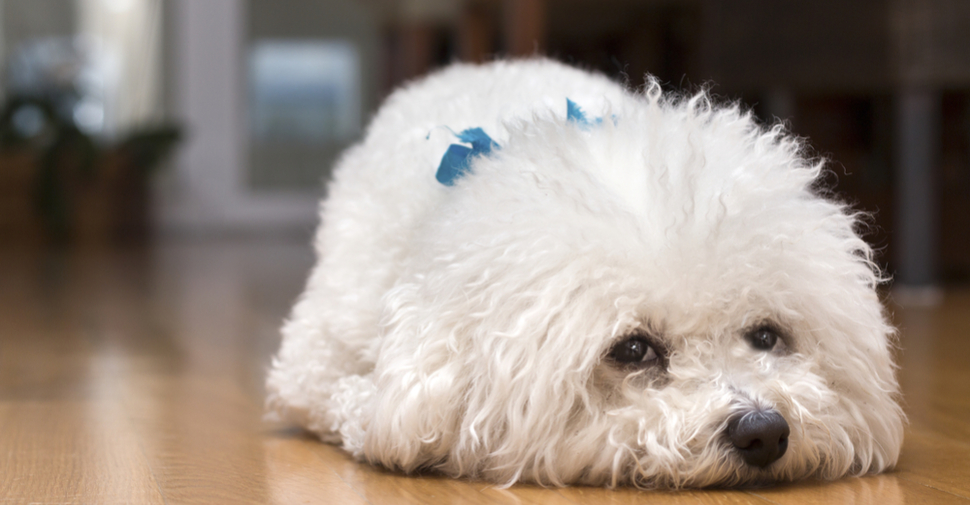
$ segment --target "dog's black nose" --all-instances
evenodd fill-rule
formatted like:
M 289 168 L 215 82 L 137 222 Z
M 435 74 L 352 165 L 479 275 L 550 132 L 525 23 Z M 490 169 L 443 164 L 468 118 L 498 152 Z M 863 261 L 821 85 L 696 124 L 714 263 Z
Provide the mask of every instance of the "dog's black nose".
M 788 424 L 784 418 L 775 409 L 765 411 L 752 411 L 733 418 L 729 423 L 727 429 L 728 437 L 745 462 L 749 465 L 764 468 L 783 456 L 787 450 L 790 431 Z

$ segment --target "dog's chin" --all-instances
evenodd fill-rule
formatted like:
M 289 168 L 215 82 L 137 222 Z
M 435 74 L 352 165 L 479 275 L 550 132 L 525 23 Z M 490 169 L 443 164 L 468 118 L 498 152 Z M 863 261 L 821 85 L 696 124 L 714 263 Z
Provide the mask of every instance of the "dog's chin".
M 679 489 L 696 488 L 719 489 L 753 489 L 770 487 L 804 477 L 800 475 L 786 475 L 786 463 L 782 460 L 763 468 L 758 468 L 747 465 L 732 453 L 731 449 L 725 448 L 723 456 L 718 462 L 709 464 L 699 464 L 692 469 L 663 474 L 649 475 L 632 475 L 630 484 L 641 489 Z
M 772 487 L 776 486 L 780 483 L 786 482 L 790 479 L 781 479 L 776 476 L 774 471 L 770 469 L 756 470 L 745 469 L 738 471 L 745 475 L 741 477 L 726 477 L 719 480 L 715 481 L 708 485 L 702 485 L 696 487 L 715 489 L 756 489 Z

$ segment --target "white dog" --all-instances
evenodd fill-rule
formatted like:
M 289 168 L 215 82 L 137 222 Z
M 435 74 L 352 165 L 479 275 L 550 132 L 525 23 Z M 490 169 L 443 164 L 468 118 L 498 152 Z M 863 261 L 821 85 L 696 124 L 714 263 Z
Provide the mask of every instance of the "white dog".
M 810 477 L 829 479 L 886 470 L 898 460 L 904 422 L 891 354 L 893 334 L 874 289 L 881 279 L 868 246 L 855 232 L 856 218 L 845 206 L 820 196 L 816 186 L 823 164 L 805 159 L 802 144 L 778 126 L 765 130 L 736 106 L 716 107 L 704 93 L 691 97 L 664 97 L 656 81 L 634 94 L 604 77 L 543 60 L 453 66 L 395 92 L 374 117 L 363 141 L 348 150 L 338 162 L 316 239 L 318 262 L 284 329 L 284 340 L 268 378 L 268 409 L 366 461 L 406 472 L 424 469 L 507 484 L 518 482 L 666 487 L 761 484 Z

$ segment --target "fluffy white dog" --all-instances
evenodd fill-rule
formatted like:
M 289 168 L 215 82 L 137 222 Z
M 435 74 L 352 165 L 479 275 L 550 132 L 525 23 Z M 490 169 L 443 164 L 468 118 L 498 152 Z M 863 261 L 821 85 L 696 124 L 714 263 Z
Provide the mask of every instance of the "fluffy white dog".
M 453 66 L 395 92 L 373 119 L 362 142 L 347 150 L 337 165 L 316 239 L 318 262 L 284 329 L 282 347 L 268 376 L 268 409 L 366 461 L 406 472 L 425 469 L 508 484 L 521 481 L 559 486 L 571 483 L 663 487 L 760 484 L 810 477 L 829 479 L 886 470 L 896 463 L 902 440 L 903 419 L 890 349 L 893 334 L 874 289 L 881 279 L 868 246 L 855 232 L 856 218 L 845 206 L 821 196 L 816 186 L 823 164 L 805 159 L 802 145 L 778 126 L 765 130 L 737 106 L 715 107 L 707 96 L 665 97 L 656 81 L 634 94 L 604 77 L 543 60 Z

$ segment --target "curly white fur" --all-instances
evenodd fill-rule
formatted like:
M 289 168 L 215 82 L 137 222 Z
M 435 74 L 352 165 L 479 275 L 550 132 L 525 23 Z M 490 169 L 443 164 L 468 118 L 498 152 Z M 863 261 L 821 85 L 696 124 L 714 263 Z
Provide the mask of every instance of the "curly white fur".
M 284 341 L 267 380 L 269 411 L 304 426 L 361 459 L 408 472 L 423 468 L 507 484 L 523 481 L 559 486 L 571 483 L 665 487 L 750 484 L 813 477 L 829 479 L 882 471 L 895 465 L 901 445 L 903 420 L 891 352 L 892 334 L 874 289 L 881 280 L 866 243 L 854 232 L 855 215 L 813 190 L 823 164 L 806 160 L 799 142 L 778 126 L 765 130 L 736 106 L 714 106 L 706 95 L 668 97 L 652 81 L 642 93 L 632 93 L 605 78 L 544 59 L 454 66 L 393 93 L 374 118 L 363 141 L 346 152 L 337 165 L 316 239 L 318 262 L 283 331 Z M 792 429 L 787 453 L 765 469 L 744 464 L 724 435 L 729 418 L 760 409 L 779 411 Z M 450 188 L 434 180 L 438 163 L 457 131 L 480 126 L 502 147 L 473 161 L 470 172 Z M 613 344 L 636 330 L 662 342 L 664 365 L 650 373 L 628 374 L 606 358 Z M 746 330 L 765 321 L 783 330 L 784 352 L 757 351 L 742 337 Z M 578 103 L 590 117 L 613 118 L 587 126 L 566 119 L 566 98 Z

